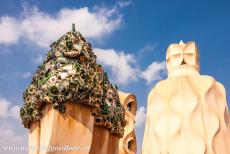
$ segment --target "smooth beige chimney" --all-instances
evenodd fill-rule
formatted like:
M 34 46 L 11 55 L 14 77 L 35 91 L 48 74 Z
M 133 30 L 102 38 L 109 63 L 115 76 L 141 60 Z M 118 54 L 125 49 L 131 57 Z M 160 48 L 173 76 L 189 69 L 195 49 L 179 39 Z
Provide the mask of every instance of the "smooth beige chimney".
M 226 99 L 226 94 L 224 86 L 220 83 L 216 81 L 213 77 L 199 74 L 199 56 L 198 49 L 195 42 L 189 42 L 185 44 L 182 41 L 178 44 L 171 44 L 168 48 L 166 57 L 168 74 L 168 78 L 157 83 L 148 95 L 147 116 L 142 149 L 142 154 L 230 154 L 230 137 L 229 114 Z

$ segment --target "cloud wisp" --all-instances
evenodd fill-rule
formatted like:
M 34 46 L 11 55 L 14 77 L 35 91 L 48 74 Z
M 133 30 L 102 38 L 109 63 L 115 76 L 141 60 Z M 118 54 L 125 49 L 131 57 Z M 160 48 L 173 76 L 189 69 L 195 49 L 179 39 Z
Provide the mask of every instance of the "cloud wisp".
M 133 1 L 129 0 L 125 1 L 120 1 L 118 2 L 118 6 L 123 9 L 124 8 L 125 8 L 133 4 Z
M 139 51 L 140 56 L 141 55 L 145 55 L 144 54 L 155 50 L 158 45 L 159 44 L 146 44 L 146 45 L 142 47 Z

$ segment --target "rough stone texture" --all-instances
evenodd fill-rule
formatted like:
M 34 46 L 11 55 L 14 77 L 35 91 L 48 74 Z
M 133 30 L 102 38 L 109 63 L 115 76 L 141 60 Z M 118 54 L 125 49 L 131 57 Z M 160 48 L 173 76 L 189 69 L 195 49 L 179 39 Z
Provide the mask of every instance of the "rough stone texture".
M 137 107 L 137 103 L 135 95 L 133 94 L 126 93 L 119 91 L 118 93 L 121 103 L 125 109 L 125 116 L 126 124 L 123 138 L 120 139 L 119 144 L 119 154 L 136 154 L 137 149 L 136 140 L 135 129 L 134 131 L 135 123 L 135 119 Z
M 179 44 L 172 44 L 175 47 L 169 46 L 166 59 L 167 60 L 168 78 L 156 84 L 149 94 L 147 108 L 147 116 L 143 143 L 142 148 L 142 154 L 212 154 L 230 154 L 230 137 L 229 114 L 226 100 L 226 96 L 224 86 L 222 85 L 213 78 L 209 76 L 199 75 L 199 64 L 198 66 L 199 57 L 197 48 L 194 42 L 190 42 L 186 44 L 182 42 Z

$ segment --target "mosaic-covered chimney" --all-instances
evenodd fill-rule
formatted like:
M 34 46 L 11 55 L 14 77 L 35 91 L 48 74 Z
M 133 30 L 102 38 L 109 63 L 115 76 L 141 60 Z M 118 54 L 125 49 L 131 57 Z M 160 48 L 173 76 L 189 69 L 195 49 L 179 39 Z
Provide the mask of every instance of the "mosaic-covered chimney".
M 96 153 L 100 154 L 107 150 L 110 154 L 117 154 L 119 138 L 123 137 L 125 121 L 124 116 L 124 109 L 120 102 L 116 86 L 110 83 L 107 74 L 101 65 L 97 63 L 96 56 L 93 52 L 90 43 L 76 30 L 74 24 L 72 31 L 68 32 L 51 45 L 43 63 L 38 68 L 32 79 L 31 83 L 25 91 L 23 95 L 24 101 L 24 105 L 19 112 L 24 126 L 29 129 L 29 154 L 42 154 L 53 153 L 57 154 L 65 152 L 65 154 L 83 154 Z M 104 136 L 104 140 L 101 140 L 101 136 Z M 44 148 L 38 150 L 37 147 Z M 54 148 L 49 149 L 48 147 Z

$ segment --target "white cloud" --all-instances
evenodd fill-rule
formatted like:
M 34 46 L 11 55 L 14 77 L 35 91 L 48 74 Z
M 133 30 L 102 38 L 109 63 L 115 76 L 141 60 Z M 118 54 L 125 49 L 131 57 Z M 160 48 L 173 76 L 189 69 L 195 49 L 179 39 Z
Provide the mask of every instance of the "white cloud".
M 147 84 L 150 84 L 155 81 L 162 79 L 165 73 L 166 67 L 166 65 L 164 61 L 160 62 L 156 61 L 149 65 L 146 70 L 142 71 L 138 68 L 138 63 L 135 56 L 130 54 L 127 54 L 122 51 L 117 51 L 114 49 L 105 49 L 95 48 L 94 51 L 97 56 L 97 59 L 99 63 L 103 64 L 103 66 L 108 67 L 111 72 L 112 80 L 122 85 L 125 85 L 131 82 L 136 81 L 140 78 L 142 78 L 146 80 Z
M 103 66 L 108 67 L 111 69 L 113 80 L 115 80 L 117 83 L 125 85 L 126 84 L 132 81 L 134 81 L 138 78 L 138 74 L 139 70 L 138 69 L 135 65 L 136 61 L 134 56 L 130 54 L 126 54 L 122 51 L 118 52 L 113 49 L 103 49 L 95 48 L 94 51 L 97 56 L 97 58 L 98 62 L 103 64 Z
M 18 41 L 19 37 L 19 35 L 21 35 L 20 29 L 18 32 L 18 24 L 16 19 L 11 17 L 5 16 L 2 17 L 0 17 L 0 43 L 4 44 L 8 44 L 15 43 Z
M 19 119 L 19 113 L 20 107 L 16 105 L 17 106 L 12 106 L 12 105 L 7 99 L 0 97 L 0 118 L 3 118 L 12 117 L 16 119 Z
M 120 27 L 122 23 L 122 16 L 119 12 L 116 7 L 112 9 L 104 8 L 98 8 L 94 11 L 90 11 L 88 7 L 78 8 L 80 9 L 74 9 L 64 8 L 60 10 L 60 11 L 53 15 L 41 11 L 36 7 L 32 7 L 32 9 L 25 9 L 25 12 L 21 13 L 20 18 L 13 17 L 9 16 L 0 16 L 0 44 L 6 44 L 10 45 L 18 42 L 24 40 L 31 42 L 41 47 L 48 47 L 51 42 L 54 41 L 66 32 L 71 30 L 71 24 L 74 23 L 76 24 L 76 30 L 80 31 L 85 37 L 94 39 L 98 39 L 111 33 Z
M 135 126 L 135 127 L 139 127 L 144 125 L 146 120 L 146 111 L 145 107 L 142 106 L 138 108 L 135 120 L 136 121 Z
M 147 84 L 150 84 L 155 81 L 162 79 L 163 75 L 164 74 L 166 69 L 166 65 L 165 61 L 160 62 L 156 61 L 149 65 L 147 69 L 141 73 L 141 78 L 145 79 L 147 82 Z

